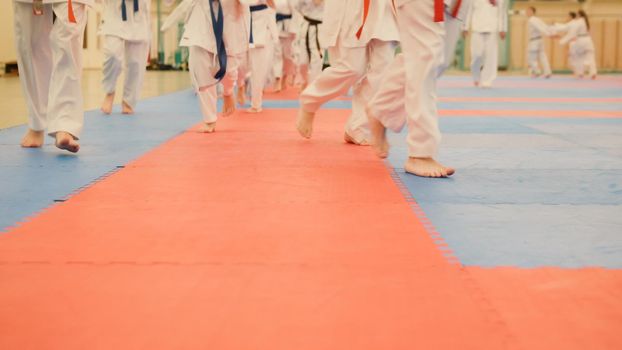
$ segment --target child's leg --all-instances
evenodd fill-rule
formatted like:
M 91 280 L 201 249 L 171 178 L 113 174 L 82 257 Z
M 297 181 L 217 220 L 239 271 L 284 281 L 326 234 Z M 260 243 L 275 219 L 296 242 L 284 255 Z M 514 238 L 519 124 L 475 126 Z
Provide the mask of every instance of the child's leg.
M 365 109 L 366 105 L 372 98 L 378 89 L 388 66 L 390 65 L 394 58 L 395 52 L 393 43 L 385 41 L 373 40 L 368 44 L 367 51 L 367 57 L 368 67 L 367 72 L 361 81 L 356 86 L 354 92 L 352 114 L 345 126 L 346 140 L 355 144 L 366 145 L 370 144 L 370 139 L 368 122 L 368 118 Z
M 433 22 L 434 6 L 434 0 L 420 0 L 407 3 L 400 8 L 397 17 L 404 57 L 406 77 L 405 90 L 405 108 L 408 119 L 408 140 L 409 159 L 405 165 L 405 170 L 418 176 L 431 177 L 445 177 L 453 174 L 454 170 L 443 166 L 434 160 L 440 140 L 440 131 L 438 125 L 436 103 L 436 77 L 438 66 L 443 50 L 443 39 L 444 31 L 442 23 Z
M 274 50 L 267 44 L 265 45 L 267 46 L 251 48 L 249 57 L 251 73 L 251 107 L 249 111 L 254 112 L 258 112 L 262 110 L 263 95 L 263 91 L 269 70 L 270 66 L 269 65 L 271 57 L 270 55 Z
M 493 83 L 497 76 L 498 66 L 498 33 L 486 33 L 485 50 L 485 55 L 483 67 L 481 74 L 481 87 L 491 87 Z
M 238 80 L 239 66 L 243 55 L 237 55 L 233 56 L 228 56 L 227 63 L 227 69 L 225 77 L 222 81 L 223 87 L 223 115 L 226 116 L 230 115 L 235 112 L 235 108 L 234 87 Z
M 34 16 L 32 6 L 28 3 L 14 2 L 14 22 L 15 38 L 17 49 L 17 59 L 20 72 L 19 76 L 24 96 L 26 100 L 28 111 L 28 130 L 21 142 L 22 147 L 42 147 L 44 139 L 44 131 L 47 126 L 47 109 L 50 80 L 53 65 L 49 34 L 52 28 L 52 5 L 45 5 L 42 16 Z
M 331 58 L 331 66 L 321 72 L 319 76 L 307 86 L 300 96 L 301 109 L 297 121 L 297 127 L 300 134 L 306 138 L 310 138 L 312 134 L 312 125 L 315 112 L 325 103 L 346 93 L 350 87 L 360 79 L 366 72 L 367 67 L 366 52 L 366 47 L 346 48 L 337 46 L 329 49 L 329 55 Z
M 385 131 L 386 128 L 398 133 L 402 130 L 406 122 L 405 97 L 406 74 L 403 54 L 398 54 L 393 61 L 387 68 L 383 78 L 379 84 L 378 89 L 369 102 L 367 109 L 371 133 L 371 140 L 374 150 L 379 157 L 383 158 L 388 157 L 389 145 L 386 140 Z
M 471 32 L 471 41 L 470 45 L 471 51 L 471 71 L 473 80 L 476 85 L 480 85 L 481 73 L 482 67 L 484 63 L 485 37 L 486 33 Z
M 141 91 L 145 75 L 149 48 L 148 42 L 144 41 L 133 42 L 127 41 L 125 44 L 125 75 L 123 99 L 123 114 L 132 114 L 135 107 Z
M 444 40 L 444 48 L 443 57 L 441 61 L 442 62 L 439 68 L 437 73 L 437 77 L 439 77 L 450 67 L 453 62 L 455 55 L 455 51 L 458 40 L 459 41 L 462 29 L 462 21 L 459 20 L 451 16 L 445 15 L 445 30 L 446 32 Z
M 117 79 L 121 73 L 124 54 L 125 54 L 124 49 L 125 41 L 117 36 L 106 35 L 103 39 L 104 42 L 103 49 L 104 60 L 103 65 L 103 78 L 102 83 L 103 89 L 106 95 L 102 104 L 101 111 L 106 114 L 111 114 L 114 100 Z
M 217 119 L 217 94 L 215 80 L 212 75 L 214 71 L 213 69 L 214 55 L 201 47 L 195 46 L 189 47 L 189 69 L 192 79 L 196 85 L 195 86 L 203 118 L 205 124 L 202 131 L 207 132 L 214 132 L 215 126 Z
M 81 85 L 83 39 L 87 18 L 87 6 L 79 3 L 74 3 L 73 8 L 77 23 L 70 23 L 68 17 L 68 3 L 55 3 L 53 7 L 56 18 L 50 36 L 54 66 L 51 78 L 48 108 L 49 134 L 56 137 L 56 144 L 59 148 L 74 152 L 78 152 L 79 146 L 76 141 L 80 136 L 83 127 L 84 113 Z

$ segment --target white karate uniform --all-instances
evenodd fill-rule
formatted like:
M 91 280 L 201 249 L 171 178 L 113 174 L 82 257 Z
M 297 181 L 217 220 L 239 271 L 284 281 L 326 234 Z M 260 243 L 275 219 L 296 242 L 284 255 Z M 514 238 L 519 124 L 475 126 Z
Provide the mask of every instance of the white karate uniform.
M 181 18 L 187 15 L 183 35 L 179 45 L 189 47 L 189 68 L 192 81 L 198 96 L 204 122 L 213 124 L 217 119 L 217 85 L 218 81 L 214 76 L 220 68 L 217 55 L 217 47 L 211 20 L 210 3 L 214 6 L 219 3 L 208 0 L 184 0 L 163 24 L 162 30 L 169 28 Z M 220 5 L 223 12 L 224 28 L 223 38 L 227 54 L 227 67 L 225 76 L 222 81 L 225 96 L 233 94 L 233 87 L 238 79 L 239 67 L 248 49 L 250 15 L 247 6 L 242 5 L 239 0 L 220 0 Z M 214 7 L 217 11 L 219 7 Z
M 528 47 L 528 63 L 532 74 L 538 75 L 543 74 L 547 76 L 551 75 L 551 70 L 548 58 L 545 51 L 543 37 L 551 35 L 551 31 L 544 21 L 534 15 L 529 18 L 527 22 L 528 26 L 528 36 L 529 40 Z M 541 65 L 542 70 L 539 69 Z
M 375 93 L 386 69 L 394 57 L 395 42 L 400 40 L 390 0 L 371 1 L 368 17 L 359 40 L 356 35 L 363 22 L 363 0 L 326 0 L 323 25 L 320 31 L 320 42 L 323 47 L 328 47 L 331 66 L 324 70 L 300 95 L 301 108 L 307 112 L 315 112 L 325 103 L 346 93 L 354 85 L 353 106 L 352 114 L 345 126 L 345 132 L 358 143 L 370 142 L 367 115 L 365 109 L 367 103 Z
M 454 61 L 456 46 L 461 36 L 463 26 L 463 22 L 468 12 L 471 0 L 445 0 L 445 9 L 444 24 L 445 28 L 444 51 L 443 58 L 439 67 L 437 75 L 439 77 L 449 68 Z
M 587 66 L 589 76 L 594 77 L 597 75 L 597 70 L 595 58 L 595 51 L 594 44 L 588 29 L 585 19 L 581 17 L 577 17 L 575 20 L 571 21 L 565 36 L 560 39 L 560 44 L 571 44 L 569 51 L 572 51 L 571 55 L 575 57 L 572 62 L 574 72 L 579 76 L 583 75 Z
M 117 80 L 123 69 L 123 64 L 125 60 L 125 74 L 123 94 L 123 101 L 132 107 L 136 105 L 142 86 L 146 69 L 151 35 L 150 16 L 150 0 L 139 0 L 139 9 L 134 13 L 133 0 L 125 0 L 127 17 L 125 22 L 122 18 L 121 4 L 124 0 L 105 0 L 100 34 L 104 36 L 103 52 L 104 56 L 103 69 L 103 88 L 106 94 L 111 94 L 115 92 Z
M 276 12 L 271 7 L 264 10 L 251 12 L 252 33 L 253 43 L 250 44 L 249 57 L 251 92 L 251 107 L 255 109 L 261 109 L 263 101 L 263 90 L 267 80 L 268 75 L 271 71 L 271 61 L 274 56 L 274 50 L 275 46 L 279 41 L 279 36 L 276 21 Z M 240 0 L 241 3 L 248 6 L 264 5 L 268 4 L 266 0 Z
M 279 34 L 279 42 L 275 47 L 275 52 L 273 70 L 273 76 L 276 78 L 282 78 L 284 74 L 290 76 L 295 75 L 295 68 L 292 45 L 296 35 L 291 31 L 292 18 L 286 18 L 276 22 Z M 285 15 L 293 17 L 294 7 L 292 0 L 275 0 L 276 10 L 277 14 Z
M 500 32 L 507 32 L 507 12 L 505 0 L 496 0 L 496 5 L 492 5 L 490 0 L 472 0 L 466 19 L 464 28 L 471 31 L 471 70 L 474 81 L 479 83 L 483 87 L 490 87 L 497 76 L 498 64 L 498 41 Z
M 29 128 L 36 131 L 47 131 L 52 137 L 59 131 L 67 132 L 79 139 L 82 130 L 84 113 L 81 87 L 83 35 L 87 19 L 87 5 L 92 5 L 92 0 L 73 0 L 73 7 L 76 23 L 69 23 L 67 0 L 43 0 L 43 15 L 33 15 L 33 0 L 14 0 L 14 28 L 20 79 L 29 112 Z M 53 22 L 53 13 L 56 18 Z
M 299 0 L 296 5 L 296 10 L 301 14 L 302 20 L 300 23 L 299 31 L 296 37 L 297 61 L 301 74 L 307 84 L 314 80 L 321 73 L 324 62 L 324 54 L 326 47 L 321 45 L 319 38 L 319 33 L 321 29 L 324 11 L 324 4 L 316 5 L 313 0 Z
M 568 63 L 571 69 L 576 76 L 578 76 L 577 56 L 576 52 L 575 47 L 576 40 L 571 40 L 567 43 L 568 45 Z M 578 25 L 578 21 L 576 18 L 565 23 L 555 23 L 550 29 L 553 35 L 559 35 L 562 33 L 568 33 L 572 27 Z
M 371 115 L 376 118 L 387 128 L 398 133 L 405 125 L 409 125 L 407 140 L 409 157 L 434 157 L 437 153 L 441 137 L 437 119 L 436 94 L 436 79 L 444 48 L 443 38 L 444 34 L 444 28 L 443 23 L 434 22 L 434 0 L 397 0 L 397 21 L 400 32 L 402 51 L 395 59 L 387 71 L 382 81 L 379 89 L 368 105 Z

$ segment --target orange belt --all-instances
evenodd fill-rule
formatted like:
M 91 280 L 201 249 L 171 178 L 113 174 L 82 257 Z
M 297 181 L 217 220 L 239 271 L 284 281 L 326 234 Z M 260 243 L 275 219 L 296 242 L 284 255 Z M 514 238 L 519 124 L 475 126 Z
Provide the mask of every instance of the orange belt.
M 457 18 L 459 10 L 460 10 L 462 0 L 457 0 L 456 3 L 453 8 L 451 14 L 452 17 Z
M 70 23 L 77 23 L 73 9 L 72 2 L 72 0 L 68 0 L 68 19 Z
M 444 22 L 444 4 L 443 0 L 434 0 L 434 22 Z M 357 39 L 360 39 L 360 37 L 368 16 L 371 0 L 364 0 L 364 5 L 363 22 L 356 34 Z M 461 0 L 458 0 L 455 9 L 454 7 L 454 12 L 456 15 L 461 3 Z M 394 9 L 395 9 L 395 0 L 392 0 Z M 452 16 L 456 17 L 455 16 L 452 12 Z
M 68 4 L 68 19 L 70 23 L 77 23 L 73 9 L 73 7 L 72 0 L 67 0 Z M 33 3 L 33 14 L 36 15 L 42 15 L 42 0 L 35 0 Z

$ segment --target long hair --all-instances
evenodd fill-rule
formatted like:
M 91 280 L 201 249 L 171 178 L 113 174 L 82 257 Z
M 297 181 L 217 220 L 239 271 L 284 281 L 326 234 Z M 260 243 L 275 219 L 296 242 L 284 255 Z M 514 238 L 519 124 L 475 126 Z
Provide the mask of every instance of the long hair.
M 568 13 L 571 18 L 574 19 L 575 19 L 577 15 L 576 12 L 572 11 L 571 11 Z
M 583 10 L 579 10 L 578 13 L 578 15 L 584 19 L 586 23 L 587 29 L 590 30 L 590 26 L 588 17 L 585 11 Z

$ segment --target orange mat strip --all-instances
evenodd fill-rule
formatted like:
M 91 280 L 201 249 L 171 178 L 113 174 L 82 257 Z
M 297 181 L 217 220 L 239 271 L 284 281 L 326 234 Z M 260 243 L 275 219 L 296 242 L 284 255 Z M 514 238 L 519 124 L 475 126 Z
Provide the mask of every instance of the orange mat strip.
M 219 123 L 217 133 L 208 135 L 189 130 L 112 175 L 0 237 L 0 349 L 271 349 L 296 350 L 340 349 L 532 349 L 542 316 L 539 309 L 545 302 L 561 316 L 546 315 L 547 331 L 556 333 L 547 343 L 563 344 L 565 349 L 578 349 L 589 340 L 593 346 L 620 344 L 620 336 L 607 332 L 595 333 L 583 323 L 560 322 L 562 316 L 574 310 L 590 317 L 607 313 L 609 322 L 619 321 L 622 307 L 615 303 L 621 285 L 618 273 L 605 275 L 592 293 L 549 298 L 553 291 L 573 290 L 574 284 L 561 288 L 558 276 L 522 275 L 520 269 L 490 270 L 464 269 L 446 260 L 381 161 L 375 159 L 369 149 L 342 144 L 340 131 L 349 111 L 320 111 L 314 140 L 304 141 L 293 130 L 295 111 L 275 110 L 259 115 L 240 114 Z M 561 341 L 561 334 L 584 341 L 576 343 Z M 521 293 L 520 299 L 511 300 L 514 289 Z M 569 270 L 568 279 L 577 274 Z

